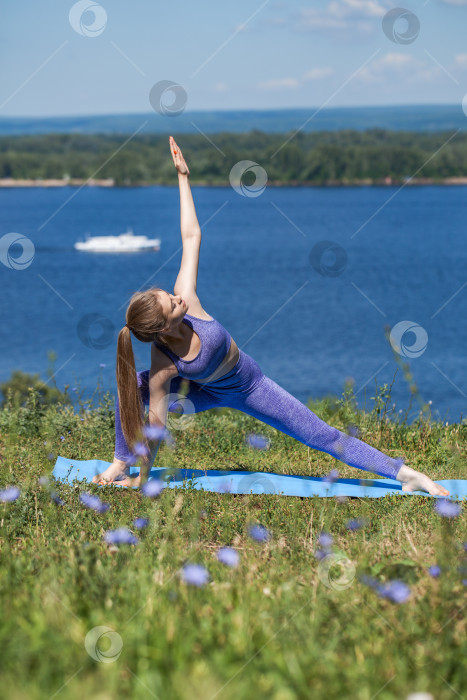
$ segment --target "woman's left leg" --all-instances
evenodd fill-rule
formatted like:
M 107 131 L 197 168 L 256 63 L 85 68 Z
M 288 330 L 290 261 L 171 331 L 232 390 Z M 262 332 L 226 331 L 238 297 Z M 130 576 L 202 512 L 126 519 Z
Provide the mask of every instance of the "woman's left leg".
M 391 458 L 370 445 L 331 426 L 321 419 L 306 406 L 264 374 L 262 378 L 249 394 L 226 397 L 226 405 L 244 412 L 298 440 L 311 448 L 325 452 L 350 466 L 369 471 L 387 478 L 396 479 L 404 460 Z

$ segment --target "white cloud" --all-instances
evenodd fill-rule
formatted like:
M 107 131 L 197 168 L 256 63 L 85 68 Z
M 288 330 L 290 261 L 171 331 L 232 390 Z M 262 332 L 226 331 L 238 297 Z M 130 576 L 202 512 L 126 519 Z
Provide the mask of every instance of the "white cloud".
M 373 61 L 355 76 L 355 79 L 370 83 L 380 82 L 386 80 L 397 79 L 412 83 L 413 82 L 429 82 L 442 73 L 440 68 L 419 60 L 410 54 L 394 53 L 388 53 Z
M 221 82 L 217 82 L 213 87 L 214 92 L 225 92 L 228 88 L 228 87 L 225 83 Z
M 325 78 L 330 76 L 334 74 L 334 69 L 328 66 L 329 67 L 315 68 L 304 74 L 303 79 L 306 80 L 317 80 Z
M 462 6 L 463 5 L 467 5 L 467 0 L 444 0 L 442 1 L 446 4 Z
M 466 68 L 467 68 L 467 54 L 457 54 L 455 57 L 455 63 L 457 67 Z
M 299 22 L 300 29 L 318 29 L 322 28 L 335 29 L 346 29 L 351 28 L 365 32 L 371 31 L 374 27 L 372 21 L 383 17 L 387 11 L 377 0 L 333 0 L 323 9 L 308 8 L 306 7 L 300 9 Z
M 281 79 L 270 79 L 272 80 L 262 82 L 258 84 L 258 89 L 263 90 L 279 90 L 285 88 L 289 89 L 291 88 L 296 89 L 299 85 L 299 81 L 295 78 L 283 78 Z

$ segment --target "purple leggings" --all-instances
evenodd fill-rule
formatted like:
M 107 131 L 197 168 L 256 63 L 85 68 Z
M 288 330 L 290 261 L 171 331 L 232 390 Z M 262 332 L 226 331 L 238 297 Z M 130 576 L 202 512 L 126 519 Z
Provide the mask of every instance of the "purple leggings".
M 232 370 L 216 381 L 203 385 L 179 376 L 174 377 L 170 386 L 170 394 L 178 395 L 182 399 L 177 402 L 177 396 L 169 398 L 168 411 L 177 411 L 187 399 L 187 411 L 196 413 L 214 408 L 229 407 L 246 413 L 296 439 L 309 447 L 329 454 L 350 466 L 369 471 L 387 478 L 395 479 L 404 459 L 391 458 L 370 445 L 327 424 L 301 402 L 264 374 L 257 363 L 252 357 L 240 350 L 240 358 Z M 126 461 L 131 460 L 132 454 L 122 433 L 117 395 L 115 415 L 116 438 L 115 443 L 115 458 Z M 144 406 L 149 405 L 149 370 L 136 373 Z M 181 382 L 187 382 L 188 392 L 181 391 Z

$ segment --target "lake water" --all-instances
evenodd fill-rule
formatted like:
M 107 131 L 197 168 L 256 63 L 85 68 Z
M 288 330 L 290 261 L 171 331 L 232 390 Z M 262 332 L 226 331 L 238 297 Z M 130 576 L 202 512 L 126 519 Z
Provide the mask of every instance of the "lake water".
M 466 416 L 467 400 L 466 352 L 467 348 L 467 200 L 465 187 L 438 187 L 266 188 L 260 196 L 241 196 L 231 188 L 191 186 L 202 233 L 197 293 L 205 310 L 225 326 L 242 350 L 253 356 L 265 373 L 301 401 L 332 394 L 341 396 L 347 378 L 353 379 L 359 407 L 372 409 L 375 386 L 393 382 L 391 407 L 395 401 L 394 415 L 409 407 L 410 391 L 384 329 L 399 329 L 399 357 L 408 364 L 423 401 L 432 401 L 433 414 L 452 424 Z M 48 351 L 56 351 L 55 380 L 59 389 L 78 387 L 83 398 L 93 395 L 97 382 L 115 394 L 115 350 L 117 333 L 125 322 L 125 307 L 134 291 L 156 285 L 172 292 L 181 259 L 180 215 L 178 186 L 138 188 L 17 188 L 0 190 L 1 316 L 0 381 L 8 380 L 15 368 L 47 379 Z M 161 250 L 128 254 L 92 254 L 73 250 L 74 242 L 89 235 L 120 234 L 129 226 L 138 234 L 161 238 Z M 8 261 L 5 234 L 18 233 L 33 241 L 32 257 L 20 270 Z M 133 339 L 137 370 L 149 368 L 150 346 Z M 420 411 L 415 400 L 409 415 L 410 423 Z M 11 260 L 20 256 L 20 246 L 10 247 Z

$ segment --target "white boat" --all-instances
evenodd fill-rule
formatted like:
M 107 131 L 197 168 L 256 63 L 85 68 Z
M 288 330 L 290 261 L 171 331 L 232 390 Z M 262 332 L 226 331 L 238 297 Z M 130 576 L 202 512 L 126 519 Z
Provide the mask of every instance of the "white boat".
M 99 236 L 90 237 L 88 234 L 85 241 L 79 241 L 74 244 L 74 248 L 81 251 L 100 252 L 131 252 L 151 249 L 158 251 L 160 248 L 161 239 L 148 239 L 146 235 L 134 235 L 131 227 L 127 232 L 119 235 Z

